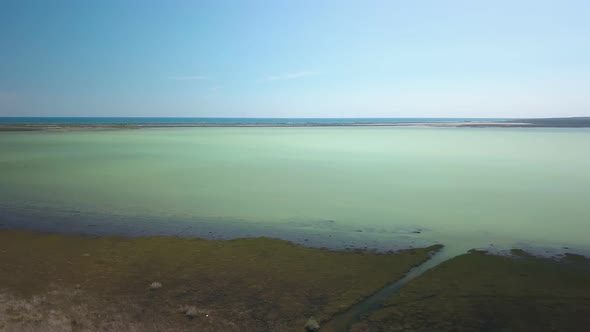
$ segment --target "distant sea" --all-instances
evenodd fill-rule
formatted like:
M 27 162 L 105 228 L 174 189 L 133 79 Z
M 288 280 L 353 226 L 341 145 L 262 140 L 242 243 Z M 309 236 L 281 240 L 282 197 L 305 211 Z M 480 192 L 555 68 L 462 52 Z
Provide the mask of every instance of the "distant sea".
M 374 123 L 402 123 L 463 122 L 486 121 L 499 121 L 508 119 L 494 118 L 247 118 L 203 117 L 0 117 L 0 123 L 5 124 L 351 124 Z

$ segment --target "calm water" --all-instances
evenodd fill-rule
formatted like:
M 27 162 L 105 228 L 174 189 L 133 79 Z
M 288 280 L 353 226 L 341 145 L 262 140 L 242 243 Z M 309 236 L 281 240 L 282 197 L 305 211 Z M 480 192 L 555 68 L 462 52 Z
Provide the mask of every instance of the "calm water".
M 97 230 L 131 220 L 159 220 L 148 226 L 165 233 L 182 221 L 182 226 L 198 229 L 206 224 L 231 222 L 244 228 L 269 226 L 275 236 L 282 229 L 304 229 L 310 237 L 319 234 L 362 238 L 368 243 L 423 240 L 461 243 L 463 247 L 471 247 L 520 243 L 582 247 L 589 247 L 590 225 L 590 131 L 582 129 L 354 128 L 203 128 L 60 132 L 22 132 L 0 133 L 0 224 L 20 222 L 13 212 L 22 216 L 31 210 L 44 217 L 33 221 L 38 224 L 73 214 L 80 220 L 116 215 L 106 224 L 83 225 Z

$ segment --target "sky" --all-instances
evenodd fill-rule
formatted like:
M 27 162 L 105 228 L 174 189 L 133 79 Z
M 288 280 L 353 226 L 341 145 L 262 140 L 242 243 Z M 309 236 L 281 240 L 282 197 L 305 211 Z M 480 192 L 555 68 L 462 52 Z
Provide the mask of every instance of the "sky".
M 590 1 L 501 0 L 489 1 L 465 0 L 364 1 L 276 0 L 155 1 L 151 0 L 0 0 L 0 116 L 168 116 L 191 117 L 522 117 L 590 116 Z

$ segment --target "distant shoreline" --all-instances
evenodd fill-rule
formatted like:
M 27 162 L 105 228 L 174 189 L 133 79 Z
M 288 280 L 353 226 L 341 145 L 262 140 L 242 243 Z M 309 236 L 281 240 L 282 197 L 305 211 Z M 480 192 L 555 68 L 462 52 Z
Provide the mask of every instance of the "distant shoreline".
M 215 122 L 205 123 L 42 123 L 38 122 L 6 123 L 0 123 L 0 131 L 60 131 L 83 130 L 111 130 L 157 128 L 189 128 L 218 127 L 243 127 L 247 128 L 254 127 L 423 127 L 446 128 L 590 128 L 590 117 L 577 117 L 573 118 L 550 118 L 528 119 L 498 120 L 487 121 L 483 120 L 471 121 L 440 121 L 426 122 L 347 122 L 341 123 L 319 122 L 307 122 L 303 123 L 283 122 L 270 123 L 266 122 L 230 123 Z

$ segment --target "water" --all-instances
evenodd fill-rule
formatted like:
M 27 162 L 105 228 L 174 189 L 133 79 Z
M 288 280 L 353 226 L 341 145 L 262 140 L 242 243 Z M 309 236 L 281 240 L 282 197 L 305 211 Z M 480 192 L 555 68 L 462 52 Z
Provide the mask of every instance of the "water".
M 351 124 L 374 123 L 421 123 L 444 122 L 493 121 L 505 120 L 507 119 L 491 118 L 210 118 L 204 117 L 198 118 L 176 117 L 0 117 L 0 124 L 21 124 L 25 123 L 38 124 L 229 124 L 319 124 Z
M 441 242 L 462 249 L 519 244 L 587 248 L 590 231 L 590 153 L 590 129 L 408 128 L 325 127 L 321 128 L 190 128 L 102 131 L 40 132 L 6 132 L 0 134 L 0 224 L 42 228 L 51 222 L 64 229 L 83 229 L 91 233 L 148 230 L 152 233 L 173 234 L 191 230 L 196 234 L 224 232 L 215 225 L 229 225 L 237 234 L 280 236 L 298 231 L 297 239 L 319 246 L 336 238 L 371 246 L 392 247 L 397 243 Z
M 444 249 L 436 253 L 428 260 L 420 265 L 413 268 L 402 278 L 395 282 L 388 285 L 371 296 L 350 307 L 345 311 L 337 314 L 324 324 L 322 326 L 322 330 L 327 331 L 348 331 L 354 323 L 361 320 L 373 312 L 383 307 L 383 303 L 390 299 L 392 295 L 397 295 L 402 288 L 411 280 L 423 274 L 427 271 L 447 260 L 457 255 Z

